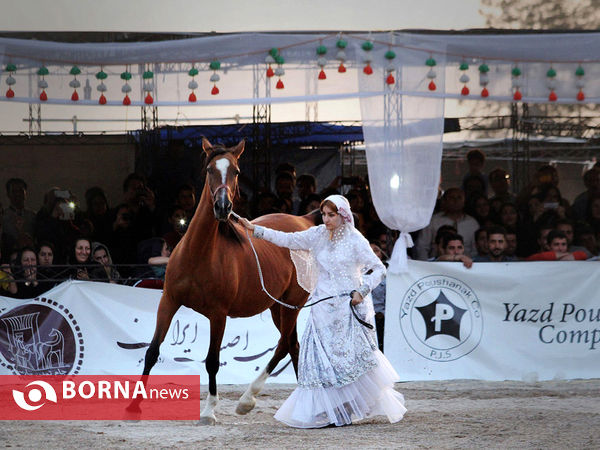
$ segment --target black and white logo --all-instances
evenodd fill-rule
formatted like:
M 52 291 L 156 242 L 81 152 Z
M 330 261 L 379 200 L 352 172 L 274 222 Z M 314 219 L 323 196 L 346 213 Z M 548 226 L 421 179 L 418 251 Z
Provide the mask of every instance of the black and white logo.
M 33 411 L 39 409 L 44 405 L 46 400 L 57 404 L 57 395 L 55 390 L 49 383 L 39 380 L 31 382 L 24 387 L 31 388 L 27 393 L 27 395 L 23 392 L 16 390 L 12 390 L 14 402 L 22 409 L 29 411 Z
M 30 303 L 11 309 L 0 316 L 0 363 L 15 374 L 26 375 L 56 375 L 77 374 L 83 361 L 84 340 L 81 330 L 70 311 L 56 301 L 42 297 Z
M 483 330 L 483 322 L 480 302 L 472 289 L 460 280 L 443 275 L 431 275 L 416 281 L 405 293 L 403 297 L 400 315 L 400 326 L 406 340 L 412 349 L 419 354 L 428 359 L 436 361 L 452 361 L 458 359 L 474 350 L 480 342 Z

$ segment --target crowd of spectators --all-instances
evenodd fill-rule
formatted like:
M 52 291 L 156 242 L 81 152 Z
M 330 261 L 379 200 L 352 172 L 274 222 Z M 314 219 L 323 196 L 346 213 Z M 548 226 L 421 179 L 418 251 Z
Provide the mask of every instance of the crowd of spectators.
M 598 163 L 584 173 L 583 180 L 586 190 L 577 196 L 572 205 L 560 194 L 558 170 L 550 165 L 544 165 L 537 170 L 531 183 L 516 195 L 510 190 L 510 176 L 503 168 L 494 168 L 486 177 L 483 171 L 485 160 L 484 154 L 478 149 L 468 152 L 469 170 L 463 180 L 462 186 L 446 189 L 441 195 L 429 225 L 415 234 L 416 245 L 412 253 L 414 259 L 435 261 L 460 261 L 469 268 L 475 262 L 574 260 L 597 259 L 600 255 L 600 167 Z

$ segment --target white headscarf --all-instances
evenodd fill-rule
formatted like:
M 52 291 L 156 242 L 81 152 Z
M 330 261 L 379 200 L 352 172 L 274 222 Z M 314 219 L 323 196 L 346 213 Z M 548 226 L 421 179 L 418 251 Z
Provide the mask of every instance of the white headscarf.
M 336 205 L 338 212 L 342 218 L 344 222 L 350 223 L 354 227 L 354 218 L 348 200 L 344 196 L 340 195 L 330 195 L 323 201 L 330 201 Z

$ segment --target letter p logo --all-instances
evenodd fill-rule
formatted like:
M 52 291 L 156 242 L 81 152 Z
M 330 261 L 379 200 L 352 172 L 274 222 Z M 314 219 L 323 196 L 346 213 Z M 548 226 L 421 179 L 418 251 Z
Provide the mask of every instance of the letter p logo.
M 446 304 L 442 303 L 437 303 L 435 310 L 435 316 L 430 319 L 431 321 L 435 323 L 435 331 L 440 333 L 442 321 L 449 320 L 454 317 L 454 310 L 451 305 Z

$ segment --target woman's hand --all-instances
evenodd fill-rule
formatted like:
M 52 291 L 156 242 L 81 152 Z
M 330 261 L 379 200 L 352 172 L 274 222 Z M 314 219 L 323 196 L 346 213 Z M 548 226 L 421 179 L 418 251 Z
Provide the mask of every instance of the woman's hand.
M 351 303 L 354 307 L 355 306 L 363 302 L 363 299 L 361 295 L 357 291 L 353 291 L 352 294 L 352 298 Z
M 248 219 L 241 217 L 240 217 L 238 221 L 239 223 L 247 229 L 253 232 L 255 228 L 255 224 L 254 226 Z

